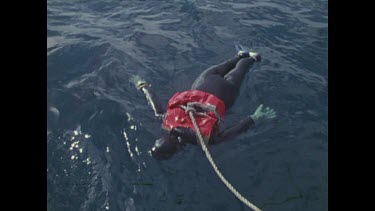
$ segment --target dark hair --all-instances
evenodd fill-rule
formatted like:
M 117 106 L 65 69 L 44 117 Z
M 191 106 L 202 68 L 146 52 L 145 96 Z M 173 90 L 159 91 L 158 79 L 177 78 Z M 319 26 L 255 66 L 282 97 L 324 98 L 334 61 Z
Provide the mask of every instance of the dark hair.
M 164 133 L 163 136 L 155 141 L 155 144 L 151 151 L 152 156 L 157 159 L 159 160 L 163 160 L 171 158 L 174 154 L 182 150 L 185 144 L 181 138 L 180 130 L 176 130 L 172 129 L 173 130 Z

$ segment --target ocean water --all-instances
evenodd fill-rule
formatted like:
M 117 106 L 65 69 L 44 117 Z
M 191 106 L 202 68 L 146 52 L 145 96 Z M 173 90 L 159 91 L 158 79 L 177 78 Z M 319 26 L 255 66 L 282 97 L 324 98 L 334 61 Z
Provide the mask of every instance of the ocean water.
M 47 211 L 58 211 L 120 210 L 129 211 L 183 211 L 218 211 L 249 210 L 222 183 L 214 172 L 199 146 L 190 145 L 168 161 L 156 161 L 148 152 L 160 134 L 160 122 L 156 120 L 144 97 L 129 81 L 131 75 L 136 74 L 146 79 L 164 104 L 175 92 L 188 89 L 196 77 L 205 69 L 229 58 L 236 54 L 235 44 L 238 43 L 262 55 L 262 62 L 255 65 L 244 81 L 237 102 L 226 114 L 225 127 L 233 125 L 246 115 L 250 114 L 262 103 L 275 109 L 278 114 L 277 120 L 257 126 L 230 142 L 208 147 L 214 159 L 224 175 L 243 196 L 263 210 L 276 211 L 316 211 L 328 210 L 328 17 L 328 2 L 319 0 L 162 0 L 125 1 L 115 0 L 100 1 L 96 0 L 47 0 Z

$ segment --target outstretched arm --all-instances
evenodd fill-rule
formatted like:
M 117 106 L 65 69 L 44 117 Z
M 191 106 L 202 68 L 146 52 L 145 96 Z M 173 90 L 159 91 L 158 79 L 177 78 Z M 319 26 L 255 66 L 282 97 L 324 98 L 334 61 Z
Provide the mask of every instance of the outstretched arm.
M 268 107 L 264 109 L 263 108 L 263 104 L 261 104 L 254 113 L 254 114 L 248 116 L 244 119 L 240 121 L 240 123 L 223 131 L 216 136 L 212 137 L 213 139 L 211 143 L 214 144 L 220 143 L 226 141 L 228 141 L 234 138 L 238 135 L 246 131 L 253 126 L 268 119 L 272 119 L 276 117 L 276 112 L 272 109 Z
M 143 92 L 147 100 L 149 105 L 150 105 L 154 112 L 154 115 L 159 119 L 163 119 L 164 115 L 165 112 L 158 99 L 154 92 L 150 89 L 149 90 L 150 85 L 146 81 L 139 77 L 140 76 L 134 75 L 136 76 L 132 76 L 130 80 L 133 82 L 137 89 Z

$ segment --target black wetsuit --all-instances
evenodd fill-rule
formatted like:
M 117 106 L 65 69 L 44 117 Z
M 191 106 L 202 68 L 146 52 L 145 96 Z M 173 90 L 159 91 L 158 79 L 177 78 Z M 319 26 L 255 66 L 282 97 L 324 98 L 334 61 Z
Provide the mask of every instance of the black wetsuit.
M 192 85 L 191 90 L 200 90 L 214 95 L 223 101 L 227 110 L 233 105 L 239 93 L 240 87 L 245 75 L 255 61 L 255 59 L 251 57 L 247 55 L 237 55 L 223 63 L 209 68 L 202 72 Z M 153 157 L 160 160 L 169 158 L 184 147 L 188 143 L 193 144 L 197 144 L 197 138 L 195 132 L 189 128 L 177 127 L 169 131 L 163 130 L 163 137 L 155 142 L 155 144 L 151 151 Z M 218 134 L 212 133 L 210 138 L 208 144 L 216 144 L 232 138 L 250 128 L 255 123 L 249 114 L 236 125 L 223 131 Z M 142 90 L 145 94 L 155 113 L 155 115 L 162 118 L 164 113 L 164 110 L 153 92 L 147 88 L 143 88 Z

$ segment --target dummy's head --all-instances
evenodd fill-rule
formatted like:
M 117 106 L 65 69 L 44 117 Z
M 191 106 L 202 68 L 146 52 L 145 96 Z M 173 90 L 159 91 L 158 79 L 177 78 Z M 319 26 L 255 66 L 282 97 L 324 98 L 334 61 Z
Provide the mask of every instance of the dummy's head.
M 181 137 L 182 137 L 179 130 L 172 130 L 164 133 L 163 136 L 155 141 L 155 144 L 151 151 L 152 156 L 157 159 L 159 160 L 163 160 L 168 159 L 174 155 L 176 153 L 181 150 L 184 145 L 183 141 Z

